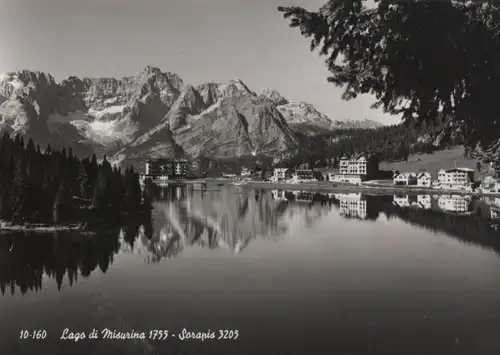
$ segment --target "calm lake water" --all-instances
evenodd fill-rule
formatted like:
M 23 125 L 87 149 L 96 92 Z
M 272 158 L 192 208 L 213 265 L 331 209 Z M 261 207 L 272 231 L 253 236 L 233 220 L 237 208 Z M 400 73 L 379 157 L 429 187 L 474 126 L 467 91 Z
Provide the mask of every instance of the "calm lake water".
M 155 203 L 151 222 L 141 226 L 128 226 L 91 237 L 74 234 L 0 234 L 0 354 L 12 355 L 103 354 L 242 354 L 396 354 L 401 355 L 500 354 L 500 227 L 500 200 L 479 200 L 454 196 L 365 196 L 358 194 L 305 194 L 274 190 L 254 190 L 238 187 L 202 191 L 187 187 L 169 187 L 162 190 Z M 64 328 L 89 335 L 92 329 L 143 332 L 148 336 L 150 330 L 169 330 L 168 340 L 60 340 Z M 195 332 L 238 330 L 238 338 L 230 340 L 179 340 L 183 328 Z M 47 330 L 45 340 L 20 340 L 21 330 Z

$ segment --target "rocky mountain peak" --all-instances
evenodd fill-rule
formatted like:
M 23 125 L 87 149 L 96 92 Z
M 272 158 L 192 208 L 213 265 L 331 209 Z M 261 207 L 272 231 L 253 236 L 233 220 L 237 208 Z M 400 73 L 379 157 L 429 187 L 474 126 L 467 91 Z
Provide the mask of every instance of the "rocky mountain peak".
M 242 95 L 248 94 L 253 95 L 255 95 L 247 86 L 241 79 L 232 79 L 226 84 L 221 84 L 219 85 L 222 96 L 226 97 Z
M 268 88 L 261 90 L 261 91 L 259 95 L 260 98 L 269 100 L 273 102 L 277 105 L 283 105 L 289 103 L 289 101 L 285 98 L 275 89 L 269 89 Z
M 152 66 L 150 65 L 146 65 L 142 71 L 142 72 L 149 73 L 162 73 L 162 71 L 157 67 Z
M 196 156 L 228 157 L 238 155 L 265 154 L 282 157 L 288 156 L 297 150 L 299 142 L 297 132 L 303 133 L 305 125 L 312 135 L 318 133 L 318 127 L 323 130 L 332 130 L 332 122 L 311 105 L 304 102 L 293 103 L 284 98 L 277 90 L 265 89 L 257 95 L 240 79 L 233 79 L 223 83 L 210 82 L 195 86 L 187 84 L 175 73 L 163 72 L 154 66 L 147 66 L 134 75 L 119 79 L 107 77 L 95 78 L 81 78 L 71 76 L 58 84 L 50 75 L 39 72 L 22 71 L 0 75 L 0 129 L 31 136 L 41 145 L 51 144 L 54 148 L 63 147 L 72 147 L 75 153 L 80 155 L 105 154 L 115 161 L 140 163 L 149 158 L 185 154 Z
M 57 85 L 53 77 L 49 74 L 37 71 L 22 70 L 17 72 L 11 72 L 0 74 L 0 95 L 7 99 L 12 95 L 21 91 L 34 90 L 54 90 Z
M 164 72 L 160 69 L 156 67 L 150 66 L 148 65 L 140 72 L 138 76 L 141 77 L 153 78 L 158 80 L 160 78 L 164 78 L 168 80 L 183 83 L 182 79 L 175 73 L 171 72 Z

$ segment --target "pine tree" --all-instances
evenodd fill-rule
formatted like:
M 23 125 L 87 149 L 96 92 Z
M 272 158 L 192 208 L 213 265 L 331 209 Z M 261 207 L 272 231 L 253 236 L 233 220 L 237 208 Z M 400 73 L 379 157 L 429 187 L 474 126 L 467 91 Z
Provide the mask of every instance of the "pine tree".
M 142 192 L 142 196 L 144 205 L 146 206 L 150 206 L 153 201 L 154 193 L 155 195 L 156 186 L 150 178 L 149 178 L 144 181 L 144 186 Z
M 299 28 L 301 34 L 310 39 L 310 48 L 327 57 L 325 63 L 332 75 L 326 80 L 345 89 L 342 98 L 346 100 L 355 99 L 363 94 L 372 94 L 377 101 L 373 108 L 383 108 L 385 112 L 402 117 L 409 132 L 417 125 L 435 129 L 439 127 L 448 132 L 462 131 L 465 145 L 474 148 L 479 144 L 482 149 L 494 148 L 500 137 L 499 120 L 500 102 L 494 92 L 500 83 L 500 62 L 496 60 L 500 47 L 500 33 L 499 29 L 500 9 L 496 1 L 376 1 L 369 5 L 365 0 L 328 0 L 317 12 L 311 12 L 296 6 L 278 8 L 290 22 L 290 27 Z
M 36 152 L 36 147 L 32 139 L 30 138 L 26 147 L 26 152 L 30 157 L 34 155 Z
M 0 214 L 0 218 L 4 220 L 11 220 L 12 214 L 11 202 L 12 194 L 12 189 L 11 191 L 13 176 L 14 178 L 15 167 L 12 150 L 11 155 L 5 170 L 2 175 L 2 181 L 1 179 L 2 188 L 1 203 L 0 207 L 1 209 Z
M 105 209 L 112 207 L 116 211 L 121 211 L 122 207 L 133 209 L 140 205 L 142 197 L 138 176 L 131 168 L 124 174 L 116 167 L 112 167 L 105 157 L 101 165 L 97 164 L 97 158 L 94 154 L 91 159 L 80 160 L 74 156 L 71 149 L 58 151 L 53 151 L 49 145 L 43 154 L 31 138 L 25 146 L 23 137 L 18 135 L 11 139 L 7 133 L 0 137 L 0 218 L 17 224 L 34 221 L 59 224 L 69 222 L 74 207 L 72 196 L 76 195 L 87 198 L 92 197 L 92 203 L 96 208 Z
M 84 163 L 80 163 L 78 167 L 78 180 L 80 191 L 80 197 L 85 198 L 89 198 L 90 196 L 90 181 L 88 176 L 86 167 Z
M 94 189 L 94 185 L 97 179 L 97 177 L 99 170 L 99 165 L 98 167 L 97 159 L 95 154 L 93 154 L 89 164 L 87 166 L 87 174 L 89 181 L 89 182 L 91 186 L 93 190 Z
M 53 221 L 53 209 L 55 197 L 55 194 L 52 181 L 51 180 L 50 175 L 46 170 L 44 173 L 44 177 L 42 181 L 41 190 L 41 195 L 42 197 L 38 204 L 40 209 L 41 221 L 45 223 L 49 223 Z
M 66 222 L 71 214 L 71 198 L 68 183 L 64 180 L 60 185 L 55 198 L 53 206 L 53 224 L 60 224 Z
M 23 159 L 16 166 L 11 189 L 10 200 L 11 210 L 12 214 L 11 221 L 15 224 L 24 224 L 25 220 L 27 216 L 28 204 L 28 177 L 27 179 L 25 164 Z
M 142 193 L 138 176 L 131 168 L 128 173 L 126 173 L 125 177 L 126 181 L 124 201 L 124 205 L 129 209 L 130 208 L 139 207 L 141 203 L 142 197 Z
M 106 176 L 101 170 L 98 174 L 93 193 L 92 204 L 96 209 L 103 209 L 108 207 L 107 192 L 108 186 Z

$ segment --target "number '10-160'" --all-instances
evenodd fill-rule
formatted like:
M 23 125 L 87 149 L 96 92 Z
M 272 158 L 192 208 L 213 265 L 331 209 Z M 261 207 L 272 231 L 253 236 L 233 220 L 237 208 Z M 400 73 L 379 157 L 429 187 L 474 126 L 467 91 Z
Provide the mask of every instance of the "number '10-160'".
M 47 335 L 47 332 L 44 330 L 38 330 L 30 332 L 26 330 L 21 330 L 20 333 L 20 339 L 45 339 Z

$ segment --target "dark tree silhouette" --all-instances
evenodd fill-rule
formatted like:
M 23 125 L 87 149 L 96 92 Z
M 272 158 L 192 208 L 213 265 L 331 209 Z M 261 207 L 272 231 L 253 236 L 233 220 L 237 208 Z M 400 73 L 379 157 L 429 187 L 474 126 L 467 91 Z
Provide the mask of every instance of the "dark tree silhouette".
M 53 207 L 53 224 L 61 224 L 67 221 L 72 212 L 71 197 L 69 185 L 67 182 L 62 182 L 59 186 L 55 199 Z
M 15 224 L 35 223 L 60 224 L 71 222 L 84 222 L 80 218 L 98 217 L 111 213 L 115 216 L 133 213 L 142 213 L 141 191 L 138 174 L 131 172 L 124 174 L 117 168 L 113 168 L 105 158 L 99 165 L 95 155 L 90 159 L 81 160 L 74 156 L 72 150 L 55 151 L 49 146 L 43 154 L 30 138 L 25 146 L 22 136 L 17 135 L 13 138 L 4 133 L 0 139 L 0 219 Z M 92 204 L 101 212 L 92 214 L 86 213 Z
M 291 18 L 290 26 L 299 28 L 302 34 L 310 39 L 311 50 L 319 49 L 320 54 L 327 56 L 326 65 L 332 75 L 327 80 L 339 87 L 345 88 L 343 99 L 350 100 L 361 94 L 373 94 L 376 99 L 375 107 L 380 107 L 390 114 L 400 115 L 407 124 L 433 122 L 444 120 L 448 131 L 460 131 L 468 147 L 492 148 L 500 135 L 500 102 L 496 93 L 500 83 L 500 61 L 496 60 L 500 49 L 500 7 L 497 1 L 460 1 L 456 0 L 426 1 L 411 0 L 405 1 L 379 0 L 370 8 L 365 0 L 329 0 L 318 12 L 311 12 L 299 7 L 279 7 L 285 18 Z M 500 161 L 498 154 L 495 159 Z

